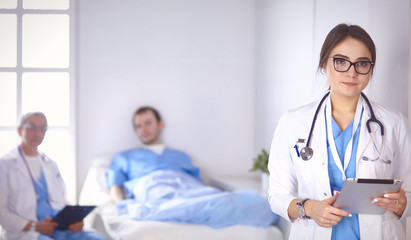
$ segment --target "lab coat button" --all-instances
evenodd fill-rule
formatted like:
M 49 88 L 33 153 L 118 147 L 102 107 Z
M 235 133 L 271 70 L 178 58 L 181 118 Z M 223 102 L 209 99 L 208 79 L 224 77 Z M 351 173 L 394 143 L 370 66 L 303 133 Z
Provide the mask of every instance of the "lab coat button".
M 323 162 L 322 164 L 324 167 L 325 163 L 325 162 Z
M 328 193 L 324 192 L 324 196 L 327 196 L 327 194 Z

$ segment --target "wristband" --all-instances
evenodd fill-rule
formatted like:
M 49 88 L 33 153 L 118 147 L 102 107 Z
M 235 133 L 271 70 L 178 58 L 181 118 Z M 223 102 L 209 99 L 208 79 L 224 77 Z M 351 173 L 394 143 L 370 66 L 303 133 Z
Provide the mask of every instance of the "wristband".
M 31 224 L 29 228 L 29 231 L 36 232 L 36 224 L 38 223 L 34 222 L 31 222 Z
M 308 200 L 310 199 L 305 199 L 300 202 L 297 202 L 297 205 L 300 219 L 308 219 L 311 217 L 306 216 L 305 210 L 304 207 L 304 203 Z

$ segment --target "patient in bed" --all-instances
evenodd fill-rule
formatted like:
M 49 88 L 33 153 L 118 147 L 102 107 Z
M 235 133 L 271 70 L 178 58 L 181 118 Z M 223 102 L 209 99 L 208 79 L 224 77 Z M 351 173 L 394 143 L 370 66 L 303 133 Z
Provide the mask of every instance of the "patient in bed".
M 158 111 L 151 107 L 140 107 L 133 116 L 133 126 L 143 145 L 141 148 L 134 149 L 119 153 L 115 155 L 107 172 L 107 182 L 112 199 L 116 202 L 119 214 L 127 214 L 132 218 L 138 220 L 152 220 L 182 222 L 207 225 L 217 228 L 238 224 L 266 227 L 272 224 L 278 220 L 278 216 L 271 212 L 267 200 L 259 195 L 257 191 L 247 190 L 232 192 L 224 192 L 218 189 L 206 185 L 201 181 L 199 169 L 192 164 L 189 156 L 183 152 L 165 147 L 160 140 L 160 135 L 164 124 Z

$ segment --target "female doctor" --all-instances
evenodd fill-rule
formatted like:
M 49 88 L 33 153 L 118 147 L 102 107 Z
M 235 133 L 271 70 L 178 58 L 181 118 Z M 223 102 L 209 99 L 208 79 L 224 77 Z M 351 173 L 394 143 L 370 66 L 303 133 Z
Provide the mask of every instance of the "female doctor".
M 330 31 L 323 44 L 320 56 L 319 69 L 326 74 L 329 84 L 329 91 L 321 101 L 309 104 L 287 112 L 280 119 L 273 138 L 268 166 L 270 173 L 269 200 L 272 210 L 292 223 L 290 239 L 405 239 L 405 233 L 400 221 L 411 215 L 408 204 L 411 188 L 411 132 L 406 119 L 399 113 L 393 112 L 376 103 L 370 102 L 362 92 L 369 83 L 376 61 L 376 52 L 374 42 L 365 30 L 355 25 L 340 24 Z M 373 198 L 371 203 L 386 210 L 383 215 L 374 215 L 354 214 L 332 206 L 346 178 L 403 179 L 404 183 L 399 191 L 387 193 L 382 197 Z

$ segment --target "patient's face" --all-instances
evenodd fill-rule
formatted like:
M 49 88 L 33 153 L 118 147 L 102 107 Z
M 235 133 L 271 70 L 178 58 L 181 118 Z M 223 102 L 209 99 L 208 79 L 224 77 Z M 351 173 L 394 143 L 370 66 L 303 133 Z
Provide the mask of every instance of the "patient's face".
M 163 126 L 163 122 L 161 121 L 157 121 L 156 117 L 152 111 L 146 111 L 144 112 L 136 115 L 134 119 L 134 124 L 136 132 L 142 142 L 147 145 L 159 144 L 160 142 L 160 134 L 162 130 Z

